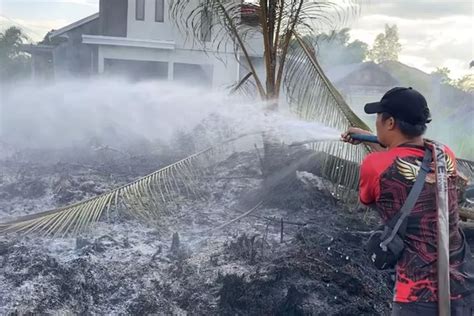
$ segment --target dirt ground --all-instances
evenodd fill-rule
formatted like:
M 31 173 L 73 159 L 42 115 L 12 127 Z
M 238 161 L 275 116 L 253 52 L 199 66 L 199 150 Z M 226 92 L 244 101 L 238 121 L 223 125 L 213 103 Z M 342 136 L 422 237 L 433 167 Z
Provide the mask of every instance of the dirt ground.
M 216 166 L 199 181 L 205 198 L 180 202 L 170 211 L 173 215 L 150 223 L 142 223 L 122 214 L 113 214 L 82 236 L 56 239 L 29 236 L 21 238 L 14 236 L 0 237 L 0 314 L 52 314 L 61 313 L 88 314 L 259 315 L 389 315 L 393 284 L 390 273 L 374 270 L 364 253 L 363 244 L 367 233 L 376 223 L 375 214 L 341 204 L 329 194 L 324 181 L 311 173 L 313 166 L 301 166 L 293 170 L 269 191 L 261 192 L 262 178 L 259 160 L 255 150 L 234 154 Z M 96 152 L 79 157 L 61 153 L 51 158 L 50 154 L 36 152 L 3 160 L 0 182 L 0 219 L 36 212 L 87 198 L 134 179 L 175 160 L 176 156 L 145 155 L 140 157 L 118 157 L 116 153 Z M 243 214 L 259 197 L 265 201 L 259 208 L 249 215 L 220 229 L 215 228 Z

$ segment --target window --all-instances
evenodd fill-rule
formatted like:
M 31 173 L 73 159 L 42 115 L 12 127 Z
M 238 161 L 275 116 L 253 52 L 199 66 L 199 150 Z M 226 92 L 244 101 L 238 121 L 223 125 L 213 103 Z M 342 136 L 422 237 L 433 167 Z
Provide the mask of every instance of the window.
M 145 0 L 136 0 L 136 20 L 144 21 L 145 17 Z
M 155 0 L 155 21 L 158 22 L 164 22 L 164 0 Z
M 212 19 L 212 16 L 210 11 L 206 8 L 202 11 L 201 18 L 201 40 L 207 42 L 209 42 L 211 39 Z

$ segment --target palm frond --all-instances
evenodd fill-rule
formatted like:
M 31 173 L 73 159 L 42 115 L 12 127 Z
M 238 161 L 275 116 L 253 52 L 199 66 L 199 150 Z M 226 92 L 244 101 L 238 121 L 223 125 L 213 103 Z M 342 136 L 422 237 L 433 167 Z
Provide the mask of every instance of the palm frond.
M 242 87 L 246 85 L 246 82 L 248 82 L 250 78 L 253 74 L 250 72 L 248 73 L 240 79 L 238 83 L 232 86 L 231 85 L 230 93 L 231 95 L 239 91 Z
M 469 160 L 460 158 L 459 159 L 458 157 L 456 161 L 458 170 L 469 180 L 472 181 L 474 181 L 474 161 Z
M 164 215 L 168 203 L 172 203 L 178 193 L 196 194 L 194 183 L 197 170 L 194 166 L 195 160 L 212 150 L 209 148 L 170 165 L 130 183 L 98 196 L 72 205 L 61 208 L 22 217 L 9 222 L 0 224 L 0 233 L 20 232 L 25 234 L 34 233 L 57 236 L 70 233 L 74 235 L 81 232 L 92 224 L 96 222 L 113 207 L 117 207 L 120 203 L 124 203 L 131 210 L 131 214 L 141 219 L 148 220 Z
M 213 157 L 218 157 L 225 147 L 253 133 L 242 135 L 225 141 L 220 144 L 203 150 L 136 180 L 106 193 L 81 202 L 60 208 L 21 217 L 4 223 L 0 223 L 0 234 L 13 233 L 20 233 L 24 234 L 35 233 L 46 236 L 63 236 L 69 234 L 75 235 L 83 231 L 99 220 L 114 207 L 116 211 L 119 205 L 123 205 L 130 215 L 145 221 L 156 220 L 170 214 L 169 210 L 179 197 L 188 197 L 197 198 L 201 197 L 197 182 L 204 169 L 205 163 L 211 161 Z
M 368 126 L 354 113 L 341 95 L 326 76 L 318 62 L 310 45 L 295 34 L 297 45 L 292 49 L 287 58 L 287 65 L 285 71 L 285 91 L 291 111 L 304 120 L 318 122 L 344 132 L 350 127 L 357 127 L 370 130 Z M 313 149 L 324 153 L 323 167 L 322 174 L 333 182 L 337 193 L 347 193 L 349 189 L 357 190 L 359 171 L 359 164 L 369 151 L 367 146 L 353 146 L 343 142 L 328 142 L 314 143 Z
M 238 1 L 226 0 L 202 0 L 197 2 L 186 0 L 175 0 L 170 2 L 170 16 L 182 34 L 183 34 L 195 44 L 203 45 L 207 51 L 214 52 L 229 52 L 235 55 L 236 60 L 237 60 L 252 73 L 257 88 L 261 96 L 265 95 L 264 89 L 250 56 L 249 45 L 246 44 L 247 38 L 251 38 L 254 34 L 259 32 L 259 26 L 250 26 L 241 22 L 241 15 L 243 4 Z M 242 52 L 243 58 L 239 58 Z

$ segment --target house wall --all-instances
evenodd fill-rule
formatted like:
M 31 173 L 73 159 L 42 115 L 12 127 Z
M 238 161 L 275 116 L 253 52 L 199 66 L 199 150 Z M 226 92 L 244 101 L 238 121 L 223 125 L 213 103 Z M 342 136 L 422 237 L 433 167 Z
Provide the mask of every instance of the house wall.
M 176 40 L 178 34 L 176 34 L 168 15 L 168 4 L 165 0 L 164 11 L 164 22 L 155 22 L 155 0 L 145 0 L 145 17 L 143 21 L 140 20 L 136 20 L 136 4 L 137 0 L 128 0 L 127 29 L 127 37 L 132 38 L 155 40 Z
M 198 50 L 204 50 L 210 52 L 215 52 L 219 50 L 221 52 L 233 52 L 232 42 L 228 41 L 218 47 L 219 40 L 205 43 L 204 48 L 202 44 L 193 41 L 191 34 L 183 34 L 169 15 L 169 0 L 165 0 L 164 9 L 164 22 L 155 22 L 155 0 L 145 0 L 145 17 L 144 21 L 136 20 L 136 0 L 128 0 L 128 10 L 127 33 L 127 37 L 132 38 L 155 40 L 175 41 L 176 48 Z M 249 48 L 249 54 L 256 56 L 261 56 L 263 51 L 263 44 L 260 36 L 248 36 Z M 193 9 L 193 3 L 197 5 L 200 0 L 189 0 L 189 6 L 181 13 L 181 17 L 187 17 Z M 226 32 L 213 27 L 212 31 L 214 34 L 221 34 L 225 36 Z
M 207 82 L 212 77 L 212 87 L 220 87 L 232 85 L 239 79 L 239 66 L 233 53 L 234 49 L 229 40 L 228 45 L 220 46 L 218 51 L 217 42 L 209 42 L 204 45 L 192 40 L 191 34 L 184 34 L 169 17 L 169 0 L 165 0 L 164 7 L 164 22 L 155 21 L 155 8 L 156 0 L 145 0 L 144 20 L 136 20 L 136 0 L 100 0 L 100 7 L 99 18 L 77 27 L 65 33 L 64 42 L 58 45 L 53 52 L 54 56 L 55 72 L 56 76 L 66 76 L 87 75 L 106 72 L 126 75 L 126 69 L 130 70 L 132 78 L 143 79 L 153 73 L 153 69 L 163 69 L 156 62 L 166 62 L 168 66 L 168 71 L 166 75 L 169 80 L 174 80 L 174 73 L 182 80 L 190 82 L 197 82 L 197 75 L 201 76 L 203 82 Z M 262 56 L 261 38 L 254 36 L 248 38 L 250 56 Z M 192 9 L 192 3 L 198 4 L 200 0 L 189 0 L 191 5 L 182 15 L 186 16 Z M 191 72 L 187 81 L 186 69 L 199 69 L 196 74 Z M 82 35 L 92 35 L 90 41 L 83 42 Z M 213 29 L 214 33 L 226 36 L 226 32 Z M 178 66 L 176 73 L 174 69 L 174 63 L 185 64 Z M 163 73 L 157 71 L 157 78 L 163 78 Z M 155 62 L 148 64 L 152 70 L 146 69 L 147 62 Z M 135 63 L 126 61 L 144 61 L 144 63 Z M 138 73 L 141 69 L 145 69 L 142 76 Z
M 106 69 L 106 59 L 164 62 L 168 63 L 168 80 L 174 80 L 174 63 L 184 64 L 199 65 L 202 70 L 197 73 L 207 78 L 212 76 L 212 87 L 228 86 L 236 82 L 239 76 L 239 66 L 233 54 L 233 48 L 230 44 L 220 48 L 217 54 L 217 43 L 210 42 L 203 47 L 200 43 L 195 43 L 187 34 L 183 34 L 170 18 L 169 13 L 169 0 L 165 0 L 164 7 L 164 22 L 157 22 L 155 18 L 156 0 L 145 0 L 144 20 L 138 20 L 136 16 L 137 0 L 128 0 L 127 15 L 127 39 L 141 39 L 150 41 L 168 41 L 174 44 L 174 49 L 169 49 L 115 46 L 109 45 L 99 45 L 98 62 L 98 72 L 103 73 Z M 192 3 L 198 4 L 200 0 L 190 0 L 190 7 L 181 15 L 186 16 L 192 9 Z M 183 64 L 176 72 L 178 77 L 183 81 Z M 198 80 L 193 79 L 197 74 L 190 73 L 188 83 Z M 258 49 L 251 49 L 252 54 L 259 54 Z M 130 67 L 136 69 L 140 68 L 136 62 L 137 67 Z M 131 77 L 138 78 L 133 73 Z M 197 66 L 189 66 L 190 69 Z M 161 77 L 160 73 L 157 78 Z
M 30 52 L 31 54 L 31 74 L 33 79 L 44 80 L 48 80 L 54 78 L 53 60 L 53 56 L 52 51 L 44 50 L 45 51 L 39 50 L 34 50 Z
M 97 57 L 97 47 L 83 44 L 82 41 L 82 34 L 97 34 L 99 20 L 95 19 L 69 31 L 58 38 L 62 42 L 54 48 L 53 52 L 54 70 L 55 76 L 63 77 L 66 76 L 80 76 L 89 75 L 95 73 L 97 70 L 95 61 Z
M 100 13 L 99 18 L 99 34 L 102 35 L 108 36 L 127 37 L 128 4 L 129 0 L 100 0 L 99 9 Z

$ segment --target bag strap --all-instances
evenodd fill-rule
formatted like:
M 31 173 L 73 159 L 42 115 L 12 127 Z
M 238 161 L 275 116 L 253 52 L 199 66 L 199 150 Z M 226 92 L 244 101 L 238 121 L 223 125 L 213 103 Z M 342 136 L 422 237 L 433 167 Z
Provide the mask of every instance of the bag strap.
M 423 188 L 427 174 L 430 172 L 429 163 L 431 162 L 432 154 L 430 149 L 426 148 L 421 167 L 420 168 L 415 182 L 406 199 L 404 204 L 401 209 L 400 216 L 397 221 L 391 232 L 390 236 L 386 239 L 380 244 L 381 248 L 385 251 L 387 250 L 387 246 L 393 239 L 398 232 L 405 219 L 411 212 L 416 203 L 421 192 Z

